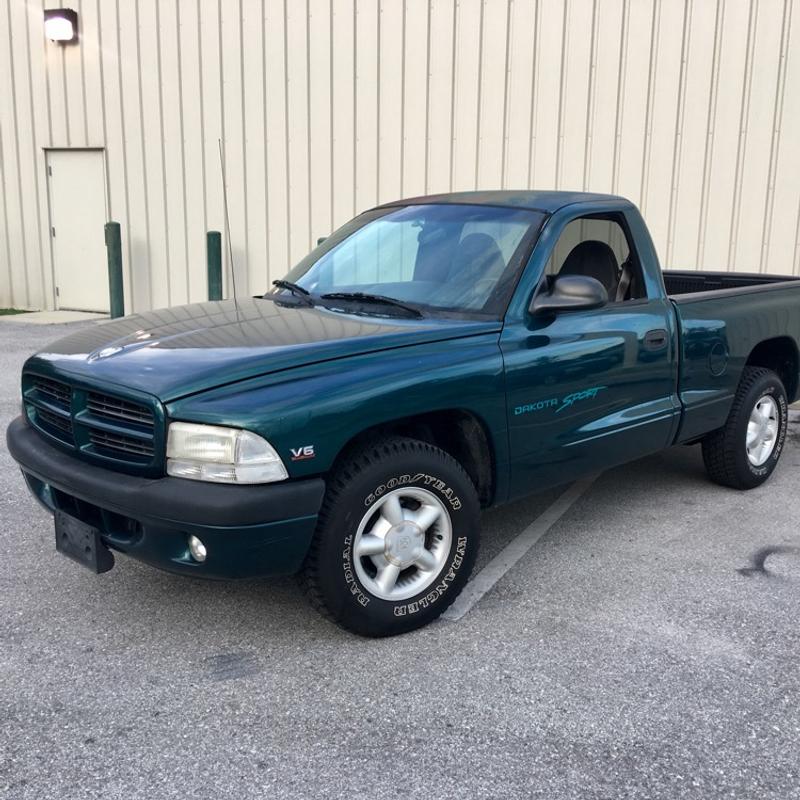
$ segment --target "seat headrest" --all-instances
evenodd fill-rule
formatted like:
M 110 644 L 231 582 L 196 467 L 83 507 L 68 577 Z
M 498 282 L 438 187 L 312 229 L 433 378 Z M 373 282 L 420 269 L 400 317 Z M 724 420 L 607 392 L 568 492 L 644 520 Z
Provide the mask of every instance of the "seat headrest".
M 619 278 L 619 265 L 616 257 L 611 247 L 602 241 L 588 240 L 580 243 L 573 248 L 562 265 L 559 275 L 582 275 L 592 277 L 600 281 L 607 290 L 609 297 L 613 297 Z
M 497 272 L 505 268 L 505 262 L 500 249 L 493 237 L 484 233 L 473 233 L 467 235 L 459 242 L 449 277 L 453 276 L 456 271 L 467 270 L 477 278 L 494 277 Z

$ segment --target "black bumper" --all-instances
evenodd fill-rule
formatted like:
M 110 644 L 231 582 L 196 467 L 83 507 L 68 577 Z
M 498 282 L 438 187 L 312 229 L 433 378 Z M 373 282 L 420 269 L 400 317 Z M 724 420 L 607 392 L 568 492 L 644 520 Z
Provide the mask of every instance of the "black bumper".
M 100 529 L 104 540 L 110 547 L 168 570 L 215 577 L 242 577 L 293 572 L 299 567 L 312 537 L 326 485 L 321 478 L 266 485 L 240 486 L 207 483 L 169 477 L 154 479 L 127 475 L 88 464 L 50 445 L 20 417 L 10 424 L 6 437 L 9 452 L 21 468 L 31 491 L 48 509 L 65 511 Z M 190 533 L 199 536 L 208 546 L 208 560 L 199 565 L 190 558 L 185 540 Z

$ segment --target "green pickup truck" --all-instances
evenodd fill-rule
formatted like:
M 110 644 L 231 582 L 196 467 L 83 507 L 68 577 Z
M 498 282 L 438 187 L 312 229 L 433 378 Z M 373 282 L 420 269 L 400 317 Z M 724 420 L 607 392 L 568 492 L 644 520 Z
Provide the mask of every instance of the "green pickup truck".
M 764 482 L 776 466 L 786 437 L 788 406 L 799 395 L 800 281 L 788 277 L 696 271 L 662 273 L 649 233 L 636 207 L 621 197 L 569 192 L 491 191 L 421 197 L 383 205 L 360 215 L 325 240 L 263 296 L 168 308 L 80 329 L 27 360 L 22 372 L 22 415 L 9 426 L 6 439 L 33 495 L 55 516 L 56 548 L 99 573 L 112 567 L 116 551 L 173 572 L 219 579 L 300 572 L 313 604 L 339 624 L 364 636 L 403 633 L 432 621 L 453 601 L 468 580 L 479 544 L 480 510 L 679 444 L 700 444 L 710 479 L 729 487 L 748 490 Z

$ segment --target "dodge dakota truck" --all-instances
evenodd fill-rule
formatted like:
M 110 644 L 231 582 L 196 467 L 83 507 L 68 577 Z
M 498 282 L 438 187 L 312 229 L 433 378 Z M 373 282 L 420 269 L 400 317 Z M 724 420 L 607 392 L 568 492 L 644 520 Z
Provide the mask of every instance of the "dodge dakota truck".
M 711 480 L 742 491 L 761 485 L 776 467 L 787 432 L 787 406 L 799 396 L 800 281 L 788 277 L 720 272 L 663 272 L 645 223 L 635 206 L 621 197 L 568 192 L 488 191 L 421 197 L 382 205 L 362 214 L 331 235 L 262 296 L 161 309 L 80 329 L 27 360 L 22 371 L 22 415 L 8 427 L 7 444 L 35 498 L 54 514 L 56 549 L 98 573 L 111 568 L 117 552 L 179 574 L 220 578 L 300 573 L 313 604 L 341 626 L 368 637 L 398 634 L 431 622 L 453 601 L 468 580 L 479 545 L 480 510 L 679 444 L 699 444 Z

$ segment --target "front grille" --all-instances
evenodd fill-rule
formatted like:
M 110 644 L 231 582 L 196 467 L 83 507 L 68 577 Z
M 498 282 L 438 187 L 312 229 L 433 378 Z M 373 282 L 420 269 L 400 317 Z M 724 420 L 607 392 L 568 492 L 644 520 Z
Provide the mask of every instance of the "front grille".
M 71 388 L 66 384 L 50 379 L 41 377 L 37 377 L 34 381 L 34 388 L 41 398 L 54 405 L 65 410 L 70 410 L 72 393 Z
M 100 452 L 106 452 L 113 457 L 121 453 L 143 457 L 149 460 L 154 456 L 154 449 L 152 441 L 141 440 L 117 434 L 93 430 L 88 434 L 92 445 Z
M 152 428 L 155 421 L 151 410 L 143 406 L 118 398 L 103 394 L 90 392 L 87 397 L 86 408 L 94 416 L 115 421 L 124 421 Z
M 50 438 L 77 451 L 82 457 L 109 465 L 116 461 L 122 471 L 152 475 L 161 473 L 165 433 L 163 416 L 157 403 L 102 392 L 41 375 L 25 373 L 23 377 L 23 397 L 26 414 L 31 425 Z

